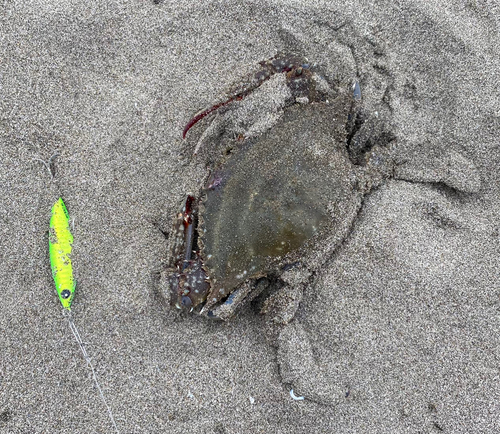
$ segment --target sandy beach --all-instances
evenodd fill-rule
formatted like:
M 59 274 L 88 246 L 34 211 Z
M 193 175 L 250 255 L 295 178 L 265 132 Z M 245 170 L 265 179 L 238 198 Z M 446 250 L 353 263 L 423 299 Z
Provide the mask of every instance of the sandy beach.
M 49 263 L 48 234 L 51 205 L 62 196 L 72 219 L 74 240 L 72 258 L 77 285 L 72 313 L 120 433 L 250 434 L 255 433 L 500 433 L 500 4 L 487 0 L 390 2 L 285 0 L 189 2 L 185 0 L 56 2 L 11 0 L 2 3 L 0 19 L 0 255 L 0 434 L 116 433 L 57 297 Z M 180 313 L 168 305 L 160 290 L 172 220 L 187 192 L 196 192 L 207 175 L 207 162 L 215 158 L 209 147 L 198 157 L 191 156 L 198 137 L 211 121 L 205 118 L 183 141 L 182 130 L 193 115 L 216 102 L 264 60 L 293 51 L 334 74 L 351 75 L 359 82 L 365 111 L 390 117 L 394 166 L 391 176 L 365 197 L 351 231 L 306 289 L 295 317 L 273 337 L 263 332 L 267 323 L 254 304 L 244 307 L 235 318 L 225 322 Z M 57 153 L 50 173 L 44 163 Z M 293 400 L 290 388 L 305 400 Z

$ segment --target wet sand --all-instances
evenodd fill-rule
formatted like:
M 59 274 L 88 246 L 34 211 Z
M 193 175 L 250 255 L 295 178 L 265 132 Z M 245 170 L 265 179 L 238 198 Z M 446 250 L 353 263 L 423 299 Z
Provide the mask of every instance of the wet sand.
M 500 324 L 499 245 L 500 179 L 499 6 L 488 1 L 408 2 L 403 5 L 309 1 L 208 2 L 201 6 L 188 1 L 106 3 L 7 2 L 1 15 L 0 122 L 1 311 L 0 320 L 0 433 L 110 433 L 114 430 L 55 294 L 49 263 L 47 234 L 51 205 L 62 196 L 74 221 L 73 263 L 78 284 L 72 312 L 121 433 L 403 433 L 407 432 L 492 433 L 500 431 Z M 158 275 L 165 266 L 171 220 L 186 192 L 194 192 L 207 174 L 204 160 L 191 157 L 195 142 L 182 140 L 183 127 L 194 113 L 209 106 L 263 60 L 292 49 L 331 69 L 340 63 L 334 56 L 352 56 L 367 110 L 389 112 L 397 140 L 395 177 L 366 197 L 352 232 L 319 274 L 315 285 L 307 290 L 295 319 L 273 343 L 263 336 L 264 320 L 254 308 L 245 309 L 233 320 L 223 323 L 173 312 L 157 292 Z M 46 161 L 57 151 L 54 180 L 39 159 Z M 308 398 L 295 402 L 288 393 L 291 387 Z

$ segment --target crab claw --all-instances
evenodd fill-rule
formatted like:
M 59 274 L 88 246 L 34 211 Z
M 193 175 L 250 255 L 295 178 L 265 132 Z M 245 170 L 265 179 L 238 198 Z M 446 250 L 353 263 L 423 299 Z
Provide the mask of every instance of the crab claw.
M 207 274 L 203 268 L 201 258 L 197 255 L 196 260 L 191 260 L 185 269 L 181 272 L 173 273 L 168 279 L 168 284 L 171 296 L 171 304 L 180 309 L 193 309 L 205 301 L 210 288 Z
M 170 300 L 171 304 L 179 309 L 192 309 L 205 301 L 210 287 L 208 276 L 203 267 L 203 263 L 199 253 L 195 250 L 195 230 L 197 223 L 197 203 L 194 197 L 189 195 L 175 221 L 173 231 L 174 235 L 173 246 L 174 255 L 173 272 L 168 278 L 168 287 L 170 294 Z

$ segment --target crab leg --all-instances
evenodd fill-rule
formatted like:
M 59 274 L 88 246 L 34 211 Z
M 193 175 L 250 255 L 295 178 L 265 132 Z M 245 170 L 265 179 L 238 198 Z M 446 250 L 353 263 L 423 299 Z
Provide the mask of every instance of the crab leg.
M 309 64 L 303 64 L 303 59 L 296 57 L 286 58 L 282 57 L 278 57 L 259 63 L 264 68 L 251 76 L 250 80 L 239 89 L 235 91 L 231 97 L 224 101 L 216 104 L 193 117 L 186 125 L 183 131 L 182 137 L 185 139 L 187 132 L 199 121 L 214 111 L 234 101 L 240 100 L 244 98 L 270 78 L 274 74 L 279 73 L 288 72 L 302 64 L 302 68 L 308 68 Z
M 168 279 L 171 296 L 171 304 L 180 309 L 185 308 L 194 308 L 205 300 L 210 287 L 207 274 L 204 269 L 201 257 L 195 246 L 196 216 L 197 211 L 196 200 L 193 196 L 189 195 L 186 199 L 185 203 L 174 224 L 174 231 L 175 237 L 174 241 L 175 263 L 172 264 L 175 270 Z

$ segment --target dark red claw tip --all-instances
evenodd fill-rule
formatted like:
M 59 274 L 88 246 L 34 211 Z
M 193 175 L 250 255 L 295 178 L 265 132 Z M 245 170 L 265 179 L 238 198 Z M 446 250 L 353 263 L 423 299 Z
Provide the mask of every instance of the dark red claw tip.
M 183 136 L 182 134 L 183 139 L 185 139 L 187 132 L 199 121 L 205 117 L 209 114 L 221 107 L 226 105 L 230 103 L 235 98 L 232 98 L 224 102 L 217 104 L 195 116 L 188 122 L 183 131 Z
M 185 139 L 187 133 L 194 124 L 198 122 L 201 117 L 198 117 L 201 115 L 198 115 L 191 119 L 186 125 L 183 131 L 182 138 Z

